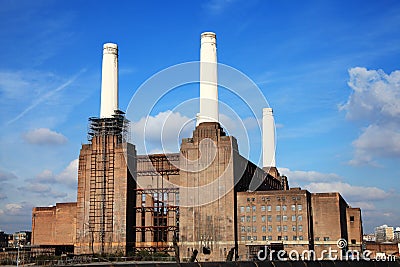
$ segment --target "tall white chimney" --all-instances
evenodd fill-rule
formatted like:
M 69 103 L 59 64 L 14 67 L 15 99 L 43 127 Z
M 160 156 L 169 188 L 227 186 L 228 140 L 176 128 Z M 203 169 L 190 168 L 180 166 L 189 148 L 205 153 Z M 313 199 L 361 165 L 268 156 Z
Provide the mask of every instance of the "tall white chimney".
M 265 108 L 263 109 L 262 132 L 262 136 L 263 158 L 263 167 L 266 168 L 272 167 L 276 167 L 275 154 L 275 126 L 274 121 L 273 112 L 272 108 Z
M 117 44 L 111 43 L 106 43 L 103 47 L 102 75 L 101 93 L 101 97 L 100 118 L 111 118 L 115 110 L 118 110 L 118 48 Z
M 217 61 L 216 34 L 212 32 L 205 32 L 201 34 L 200 64 L 200 111 L 197 115 L 197 125 L 203 122 L 219 122 L 218 103 L 218 92 L 217 69 Z

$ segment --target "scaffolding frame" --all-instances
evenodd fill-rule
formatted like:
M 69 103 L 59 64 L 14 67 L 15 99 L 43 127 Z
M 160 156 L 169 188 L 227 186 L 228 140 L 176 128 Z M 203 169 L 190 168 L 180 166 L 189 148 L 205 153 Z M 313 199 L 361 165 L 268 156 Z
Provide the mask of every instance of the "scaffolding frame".
M 137 176 L 162 177 L 160 187 L 150 188 L 140 188 L 136 189 L 136 196 L 139 201 L 135 208 L 136 215 L 140 217 L 141 225 L 135 225 L 135 233 L 141 233 L 141 240 L 136 242 L 135 251 L 163 252 L 172 252 L 178 254 L 176 243 L 179 239 L 179 188 L 171 187 L 164 187 L 163 180 L 165 179 L 169 180 L 169 175 L 179 175 L 179 168 L 171 162 L 179 163 L 179 154 L 154 154 L 136 158 L 139 166 L 141 163 L 144 168 L 138 168 Z M 145 240 L 146 233 L 152 233 L 152 240 Z M 146 225 L 146 218 L 151 218 L 151 225 Z M 145 201 L 150 197 L 150 203 Z
M 89 198 L 89 231 L 91 235 L 91 249 L 93 252 L 93 244 L 95 241 L 95 233 L 101 245 L 101 254 L 105 254 L 106 235 L 112 236 L 113 232 L 114 195 L 114 182 L 115 146 L 127 141 L 127 134 L 129 130 L 129 122 L 125 117 L 123 112 L 117 110 L 112 118 L 101 118 L 93 117 L 89 118 L 88 140 L 93 144 L 95 138 L 97 142 L 97 146 L 92 146 L 91 161 L 90 187 Z M 112 238 L 109 238 L 110 245 L 112 245 Z

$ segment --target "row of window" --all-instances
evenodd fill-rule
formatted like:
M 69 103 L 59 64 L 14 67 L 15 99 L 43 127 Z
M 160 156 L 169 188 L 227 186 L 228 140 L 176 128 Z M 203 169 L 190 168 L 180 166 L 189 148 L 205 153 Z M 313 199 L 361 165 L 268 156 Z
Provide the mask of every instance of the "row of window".
M 256 212 L 257 208 L 253 205 L 254 206 L 241 206 L 240 208 L 240 212 L 243 213 L 246 211 L 246 212 L 250 212 L 251 210 L 254 212 Z M 276 211 L 287 211 L 287 206 L 285 205 L 278 205 L 274 207 Z M 270 205 L 264 206 L 266 205 L 262 205 L 260 208 L 262 212 L 268 211 L 272 211 L 272 206 Z M 301 204 L 297 204 L 297 209 L 298 211 L 302 211 L 302 206 Z M 291 205 L 291 211 L 296 211 L 296 205 L 295 204 Z
M 241 226 L 241 232 L 257 232 L 257 226 Z M 277 226 L 277 232 L 287 232 L 289 228 L 288 227 L 287 225 L 282 225 L 284 226 Z M 302 232 L 303 230 L 303 226 L 301 225 L 295 226 L 297 225 L 292 225 L 291 229 L 293 230 L 291 231 L 297 231 Z M 269 226 L 262 226 L 261 229 L 262 232 L 266 232 L 268 228 L 268 232 L 272 232 L 273 228 L 270 224 Z
M 288 220 L 290 217 L 292 222 L 296 221 L 296 215 L 289 216 L 289 217 L 286 215 L 276 215 L 276 222 L 285 221 L 283 222 L 288 221 Z M 240 216 L 240 221 L 243 222 L 256 222 L 257 220 L 257 216 L 255 215 L 251 216 Z M 272 222 L 272 215 L 262 215 L 261 218 L 261 222 L 267 222 L 265 221 Z M 302 215 L 298 215 L 297 217 L 297 221 L 302 221 Z
M 280 201 L 284 201 L 286 200 L 286 196 L 278 196 L 277 195 L 276 200 Z M 256 197 L 250 198 L 251 197 L 247 198 L 247 202 L 254 202 L 256 201 Z M 297 201 L 301 200 L 301 197 L 299 196 L 294 196 L 290 199 Z M 261 197 L 261 201 L 270 201 L 271 199 L 271 197 Z
M 241 236 L 241 241 L 247 241 L 245 240 L 252 241 L 257 241 L 257 236 Z M 303 236 L 292 236 L 292 240 L 294 241 L 301 240 L 299 241 L 304 240 Z M 262 236 L 262 241 L 267 241 L 265 240 L 273 241 L 272 236 Z M 287 236 L 278 236 L 278 241 L 284 240 L 287 241 L 289 240 L 289 237 Z

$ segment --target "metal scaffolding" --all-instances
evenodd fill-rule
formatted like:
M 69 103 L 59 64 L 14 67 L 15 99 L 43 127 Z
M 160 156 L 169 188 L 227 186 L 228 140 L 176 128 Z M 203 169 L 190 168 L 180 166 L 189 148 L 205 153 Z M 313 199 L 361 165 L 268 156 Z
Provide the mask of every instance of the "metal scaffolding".
M 135 251 L 140 251 L 144 250 L 152 252 L 171 252 L 178 253 L 176 243 L 179 239 L 179 188 L 164 187 L 163 180 L 169 180 L 169 175 L 179 175 L 179 169 L 177 165 L 179 162 L 179 154 L 153 154 L 155 155 L 139 156 L 137 160 L 138 164 L 137 176 L 146 176 L 150 178 L 155 177 L 160 178 L 161 184 L 153 188 L 142 188 L 136 189 L 137 200 L 137 204 L 135 208 L 138 218 L 135 230 L 139 239 L 136 242 Z
M 90 191 L 89 226 L 89 230 L 92 236 L 92 252 L 94 242 L 101 244 L 101 253 L 104 254 L 106 242 L 110 242 L 109 246 L 111 246 L 113 229 L 114 195 L 114 180 L 115 148 L 116 145 L 126 141 L 129 124 L 121 111 L 117 111 L 113 118 L 89 118 L 89 124 L 88 139 L 92 144 L 91 163 L 90 186 Z

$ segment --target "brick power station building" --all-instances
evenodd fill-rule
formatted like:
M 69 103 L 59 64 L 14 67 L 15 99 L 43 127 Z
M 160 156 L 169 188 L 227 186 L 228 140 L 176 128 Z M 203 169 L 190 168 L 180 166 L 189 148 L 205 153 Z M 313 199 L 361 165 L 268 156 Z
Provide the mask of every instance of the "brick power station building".
M 314 250 L 318 253 L 330 247 L 337 250 L 337 240 L 342 239 L 348 243 L 342 250 L 355 249 L 361 251 L 362 233 L 361 210 L 348 205 L 339 193 L 313 193 L 297 188 L 289 189 L 288 178 L 280 175 L 275 165 L 275 136 L 272 109 L 263 109 L 263 168 L 259 168 L 240 154 L 236 138 L 226 134 L 218 121 L 218 107 L 216 41 L 215 34 L 207 32 L 201 35 L 200 90 L 200 112 L 197 118 L 197 124 L 191 137 L 182 139 L 179 153 L 165 154 L 137 155 L 135 145 L 126 141 L 128 122 L 118 107 L 118 49 L 116 44 L 105 44 L 103 51 L 102 88 L 100 118 L 89 118 L 89 143 L 82 145 L 79 158 L 77 203 L 58 203 L 53 207 L 35 207 L 32 213 L 32 245 L 44 247 L 68 248 L 76 254 L 126 254 L 143 250 L 151 252 L 167 252 L 182 260 L 188 260 L 197 249 L 199 261 L 245 260 L 254 258 L 259 250 L 266 246 L 276 250 Z

